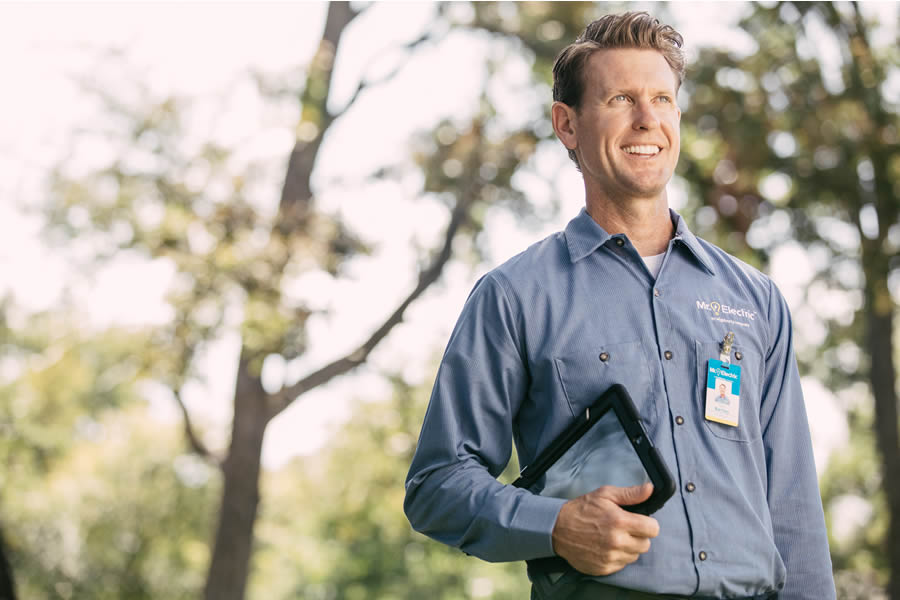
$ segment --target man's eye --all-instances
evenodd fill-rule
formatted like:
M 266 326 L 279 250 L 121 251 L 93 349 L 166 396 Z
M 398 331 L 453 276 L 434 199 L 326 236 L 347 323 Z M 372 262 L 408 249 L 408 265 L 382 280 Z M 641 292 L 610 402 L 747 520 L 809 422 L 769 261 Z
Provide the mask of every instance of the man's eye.
M 621 101 L 625 101 L 627 100 L 627 96 L 623 94 L 618 95 L 614 96 L 613 100 L 618 102 Z
M 665 96 L 660 96 L 659 99 L 661 102 L 666 103 L 671 103 L 672 101 L 671 97 Z

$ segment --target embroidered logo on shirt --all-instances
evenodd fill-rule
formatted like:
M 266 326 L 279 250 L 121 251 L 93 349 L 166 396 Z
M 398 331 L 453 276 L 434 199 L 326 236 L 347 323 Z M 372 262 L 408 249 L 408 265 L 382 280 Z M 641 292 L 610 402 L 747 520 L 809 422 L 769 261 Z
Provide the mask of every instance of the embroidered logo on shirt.
M 708 312 L 712 314 L 711 319 L 720 322 L 736 324 L 745 327 L 750 327 L 750 322 L 755 321 L 758 312 L 747 309 L 734 307 L 715 301 L 708 302 L 701 300 L 696 300 L 696 309 Z

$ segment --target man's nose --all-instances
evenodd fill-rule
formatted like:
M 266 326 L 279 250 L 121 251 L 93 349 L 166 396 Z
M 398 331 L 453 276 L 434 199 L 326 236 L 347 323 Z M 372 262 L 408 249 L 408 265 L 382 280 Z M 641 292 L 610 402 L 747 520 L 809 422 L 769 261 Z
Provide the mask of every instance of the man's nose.
M 651 130 L 659 127 L 660 120 L 653 104 L 648 100 L 642 100 L 635 103 L 633 110 L 633 128 L 636 130 Z

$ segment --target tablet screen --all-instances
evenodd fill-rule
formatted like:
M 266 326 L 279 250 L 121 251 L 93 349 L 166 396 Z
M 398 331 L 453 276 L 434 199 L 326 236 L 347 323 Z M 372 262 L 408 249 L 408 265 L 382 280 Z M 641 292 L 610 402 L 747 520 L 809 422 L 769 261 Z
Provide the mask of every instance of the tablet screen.
M 554 463 L 529 489 L 534 493 L 551 497 L 573 499 L 605 485 L 626 487 L 649 482 L 650 478 L 618 419 L 614 410 L 607 410 L 605 414 Z

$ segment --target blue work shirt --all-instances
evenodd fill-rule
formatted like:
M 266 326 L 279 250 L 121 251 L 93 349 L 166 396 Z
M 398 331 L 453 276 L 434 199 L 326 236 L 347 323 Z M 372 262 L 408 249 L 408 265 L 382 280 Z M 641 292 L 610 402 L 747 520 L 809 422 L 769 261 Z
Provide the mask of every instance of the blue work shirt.
M 835 597 L 830 557 L 805 408 L 792 343 L 790 315 L 785 301 L 770 278 L 692 234 L 674 210 L 671 214 L 675 228 L 656 281 L 625 234 L 610 235 L 583 210 L 567 226 L 485 275 L 471 292 L 443 356 L 406 485 L 405 511 L 414 528 L 437 540 L 489 561 L 525 560 L 553 555 L 551 533 L 564 500 L 539 496 L 495 480 L 509 462 L 513 440 L 522 466 L 527 465 L 611 384 L 624 383 L 641 414 L 648 433 L 674 475 L 676 494 L 654 515 L 661 528 L 649 551 L 617 573 L 596 579 L 615 586 L 651 592 L 724 598 L 750 596 L 778 590 L 782 599 L 828 600 Z M 719 359 L 723 339 L 730 330 L 736 334 L 729 359 L 742 367 L 737 428 L 705 419 L 707 361 Z

